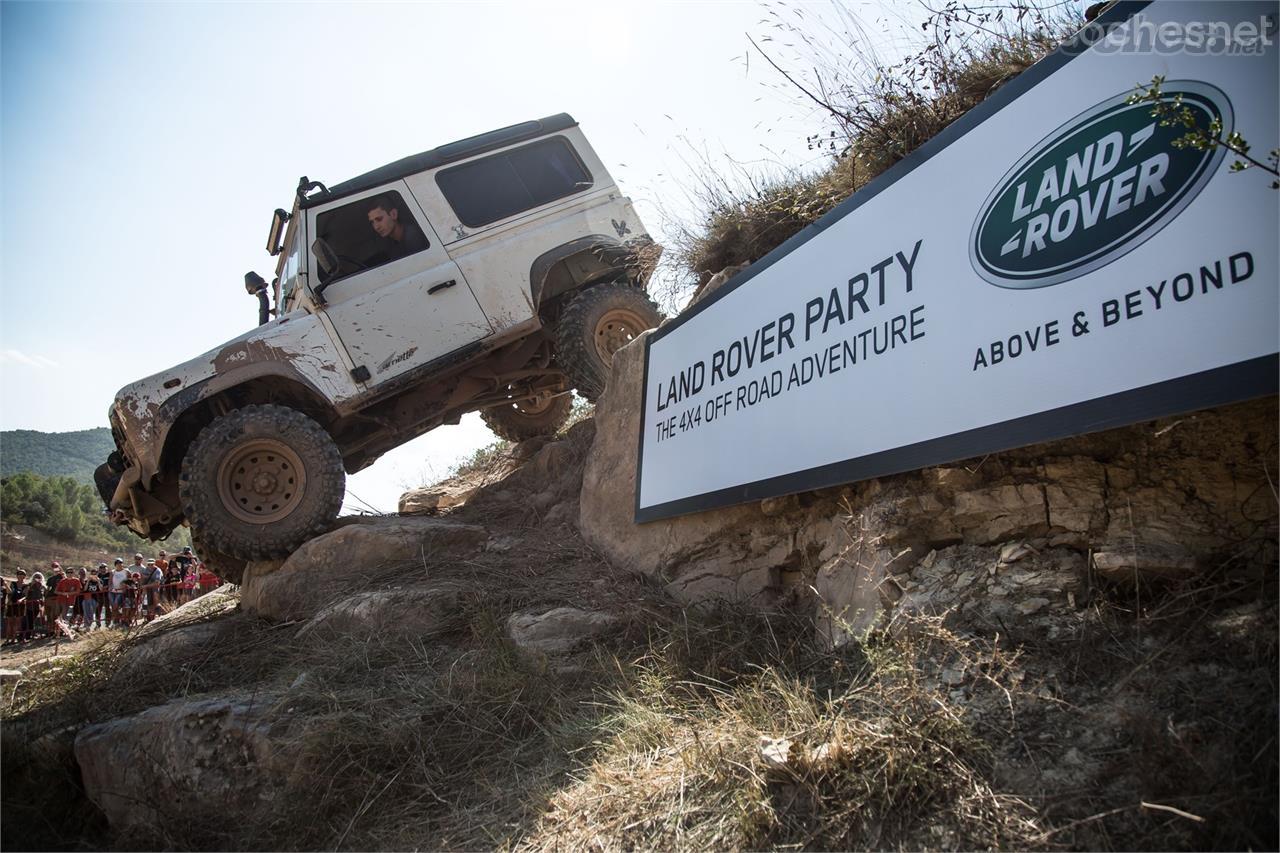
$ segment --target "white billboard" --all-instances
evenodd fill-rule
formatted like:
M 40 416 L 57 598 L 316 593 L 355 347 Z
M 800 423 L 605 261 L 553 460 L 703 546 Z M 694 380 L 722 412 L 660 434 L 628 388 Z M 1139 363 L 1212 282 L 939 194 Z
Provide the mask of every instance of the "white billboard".
M 872 184 L 648 340 L 635 515 L 638 522 L 867 478 L 1271 393 L 1278 389 L 1278 192 L 1260 168 L 1232 174 L 1230 151 L 1173 145 L 1187 128 L 1162 124 L 1147 104 L 1128 104 L 1134 85 L 1160 74 L 1167 97 L 1178 97 L 1197 126 L 1238 132 L 1262 153 L 1278 142 L 1276 4 L 1164 2 L 1112 11 L 1077 49 L 1060 51 L 1033 67 Z M 1179 49 L 1168 49 L 1167 37 L 1182 33 Z M 1209 39 L 1187 40 L 1211 23 Z

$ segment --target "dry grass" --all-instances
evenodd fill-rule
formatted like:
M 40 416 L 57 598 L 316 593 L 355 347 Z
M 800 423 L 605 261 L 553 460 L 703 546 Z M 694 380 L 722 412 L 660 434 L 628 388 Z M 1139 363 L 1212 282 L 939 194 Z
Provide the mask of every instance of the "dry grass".
M 872 46 L 878 41 L 863 30 L 851 10 L 835 5 L 843 23 L 820 32 L 798 6 L 792 19 L 773 11 L 773 38 L 753 45 L 755 54 L 774 66 L 794 95 L 817 111 L 819 127 L 811 138 L 811 148 L 829 152 L 829 159 L 817 169 L 760 175 L 730 165 L 728 174 L 706 161 L 694 173 L 696 201 L 706 213 L 698 224 L 677 229 L 675 261 L 701 285 L 723 268 L 758 260 L 924 144 L 1003 85 L 1050 52 L 1080 21 L 1060 4 L 1043 8 L 1022 4 L 1008 8 L 1007 18 L 996 5 L 971 11 L 959 4 L 947 4 L 926 19 L 923 34 L 912 39 L 912 49 L 902 59 L 886 60 Z M 788 58 L 774 57 L 783 42 L 800 47 Z
M 556 798 L 525 845 L 536 848 L 626 848 L 725 849 L 784 847 L 829 849 L 1029 846 L 1040 831 L 1027 804 L 995 792 L 990 784 L 990 752 L 943 690 L 924 676 L 923 663 L 940 655 L 956 666 L 971 667 L 991 690 L 1002 691 L 1003 656 L 977 653 L 976 645 L 947 632 L 938 622 L 919 622 L 892 638 L 837 654 L 818 654 L 809 643 L 813 627 L 804 620 L 725 612 L 701 621 L 682 620 L 656 641 L 642 658 L 625 669 L 623 686 L 610 695 L 595 758 Z

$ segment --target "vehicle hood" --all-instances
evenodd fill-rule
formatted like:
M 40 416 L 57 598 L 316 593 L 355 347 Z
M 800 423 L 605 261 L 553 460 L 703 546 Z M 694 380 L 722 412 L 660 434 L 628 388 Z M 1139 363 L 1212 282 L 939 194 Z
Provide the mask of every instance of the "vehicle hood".
M 109 414 L 123 452 L 137 461 L 157 459 L 159 451 L 157 447 L 173 420 L 201 398 L 211 379 L 232 373 L 251 364 L 266 361 L 290 362 L 297 358 L 296 345 L 301 331 L 316 324 L 316 319 L 304 312 L 296 312 L 278 321 L 259 326 L 196 357 L 125 386 L 117 393 Z

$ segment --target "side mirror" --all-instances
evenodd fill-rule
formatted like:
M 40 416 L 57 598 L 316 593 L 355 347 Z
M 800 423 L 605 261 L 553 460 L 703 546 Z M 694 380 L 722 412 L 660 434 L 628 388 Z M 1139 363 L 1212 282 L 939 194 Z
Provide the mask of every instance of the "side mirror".
M 322 271 L 326 276 L 330 276 L 337 272 L 340 262 L 337 255 L 329 244 L 322 238 L 317 238 L 312 245 L 312 251 Z

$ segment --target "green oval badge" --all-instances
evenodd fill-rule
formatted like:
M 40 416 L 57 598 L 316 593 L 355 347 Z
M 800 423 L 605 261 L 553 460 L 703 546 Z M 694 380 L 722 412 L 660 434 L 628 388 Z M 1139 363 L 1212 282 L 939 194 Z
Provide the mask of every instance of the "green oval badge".
M 989 283 L 1005 288 L 1026 289 L 1043 287 L 1067 281 L 1104 266 L 1149 239 L 1183 210 L 1208 182 L 1226 153 L 1220 146 L 1207 151 L 1172 146 L 1187 130 L 1180 126 L 1163 127 L 1150 114 L 1151 104 L 1127 104 L 1129 92 L 1107 99 L 1064 124 L 1034 147 L 1005 177 L 988 198 L 973 226 L 970 242 L 971 263 L 976 272 Z M 1231 103 L 1221 90 L 1198 81 L 1169 81 L 1163 90 L 1170 98 L 1179 94 L 1201 128 L 1217 118 L 1226 134 L 1233 129 Z

